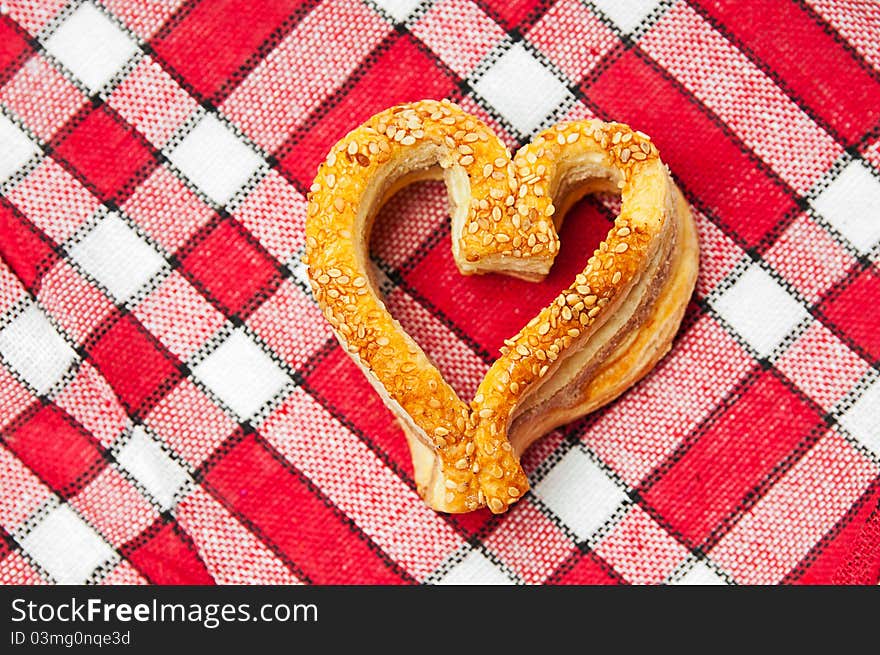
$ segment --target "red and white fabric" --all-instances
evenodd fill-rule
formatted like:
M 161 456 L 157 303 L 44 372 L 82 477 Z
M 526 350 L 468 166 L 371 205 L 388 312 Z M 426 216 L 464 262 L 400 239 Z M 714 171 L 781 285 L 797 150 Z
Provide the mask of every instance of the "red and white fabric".
M 693 583 L 877 583 L 880 579 L 880 73 L 880 16 L 874 4 L 854 1 L 611 0 L 285 0 L 257 4 L 236 0 L 5 0 L 0 12 L 0 583 Z M 308 291 L 301 261 L 306 190 L 328 146 L 371 114 L 401 101 L 448 97 L 489 122 L 512 148 L 557 120 L 594 116 L 623 121 L 652 135 L 695 211 L 702 245 L 701 278 L 673 350 L 646 379 L 605 409 L 545 436 L 523 458 L 534 490 L 505 515 L 444 516 L 425 508 L 415 491 L 408 451 L 392 416 L 336 343 Z M 566 221 L 556 268 L 543 284 L 457 275 L 450 253 L 444 189 L 425 182 L 393 199 L 379 221 L 372 250 L 389 306 L 463 395 L 471 395 L 501 345 L 574 274 L 615 215 L 612 198 L 582 200 Z

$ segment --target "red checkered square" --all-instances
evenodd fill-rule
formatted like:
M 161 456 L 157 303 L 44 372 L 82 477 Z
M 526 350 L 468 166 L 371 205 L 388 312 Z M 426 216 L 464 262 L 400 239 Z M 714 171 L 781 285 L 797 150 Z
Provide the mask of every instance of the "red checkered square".
M 214 215 L 211 209 L 181 181 L 164 167 L 159 167 L 135 190 L 122 207 L 123 211 L 137 222 L 146 233 L 169 252 L 174 252 L 184 244 L 188 239 Z
M 628 581 L 635 584 L 660 584 L 690 553 L 682 544 L 677 541 L 639 506 L 633 506 L 606 537 L 595 547 L 596 553 L 600 556 Z
M 163 350 L 134 317 L 126 314 L 113 318 L 109 325 L 89 348 L 92 361 L 108 382 L 129 414 L 145 415 L 164 393 L 160 391 L 167 391 L 176 384 L 180 377 L 176 362 L 171 354 Z M 129 362 L 137 362 L 137 375 L 132 375 Z
M 688 191 L 698 197 L 703 209 L 718 217 L 719 222 L 749 246 L 756 244 L 795 208 L 794 200 L 715 122 L 688 99 L 676 85 L 660 73 L 636 51 L 628 51 L 603 72 L 596 82 L 584 88 L 584 92 L 605 117 L 625 117 L 628 124 L 651 135 L 665 161 Z M 706 144 L 711 144 L 711 156 L 707 156 Z M 634 87 L 640 90 L 637 95 L 630 92 Z
M 33 393 L 13 376 L 5 366 L 0 366 L 0 431 L 10 423 L 35 400 Z
M 0 447 L 0 523 L 7 532 L 13 532 L 53 496 L 52 491 L 4 442 Z
M 455 72 L 462 77 L 466 77 L 505 36 L 504 30 L 494 21 L 475 3 L 470 0 L 443 0 L 433 5 L 423 17 L 411 27 L 411 31 Z
M 62 497 L 67 497 L 77 492 L 105 466 L 102 450 L 95 444 L 94 439 L 63 410 L 51 404 L 35 406 L 34 411 L 26 413 L 14 426 L 7 428 L 4 434 L 4 444 L 27 466 Z
M 181 360 L 186 360 L 206 342 L 225 322 L 224 316 L 207 302 L 199 292 L 177 272 L 173 273 L 144 299 L 132 312 L 146 329 L 150 332 Z M 187 321 L 179 320 L 181 316 L 187 316 Z
M 196 489 L 179 504 L 175 513 L 178 523 L 192 539 L 205 566 L 216 584 L 248 584 L 257 579 L 268 584 L 295 584 L 301 582 L 274 553 L 214 498 L 202 489 Z
M 547 12 L 529 31 L 527 35 L 529 42 L 538 47 L 544 55 L 565 73 L 570 80 L 578 82 L 597 66 L 602 59 L 620 42 L 615 33 L 607 26 L 586 6 L 577 0 L 562 0 L 553 5 Z
M 86 97 L 42 57 L 34 56 L 19 70 L 0 91 L 0 101 L 17 115 L 37 137 L 44 141 L 49 141 L 68 120 L 86 101 Z
M 33 224 L 59 244 L 68 239 L 89 218 L 95 214 L 101 202 L 68 172 L 50 157 L 42 161 L 30 174 L 8 192 L 7 196 L 25 215 Z
M 880 43 L 874 37 L 875 27 L 880 19 L 880 9 L 875 4 L 862 2 L 858 0 L 811 0 L 809 4 L 813 10 L 843 36 L 850 45 L 868 62 L 875 68 L 880 68 Z
M 0 15 L 0 84 L 4 83 L 34 52 L 28 43 L 26 33 L 13 21 L 6 16 Z
M 214 451 L 237 427 L 236 423 L 231 419 L 196 386 L 188 379 L 184 379 L 165 396 L 164 396 L 144 419 L 144 424 L 178 455 L 194 468 L 200 466 Z
M 49 21 L 67 4 L 65 0 L 48 0 L 37 2 L 30 0 L 9 0 L 4 3 L 10 17 L 34 36 L 44 28 Z
M 276 171 L 271 170 L 247 196 L 232 215 L 250 232 L 271 255 L 280 261 L 285 263 L 304 246 L 304 231 L 307 203 L 304 197 Z
M 155 60 L 147 55 L 116 88 L 107 100 L 107 104 L 117 111 L 121 117 L 137 129 L 155 146 L 161 148 L 181 125 L 198 107 L 197 102 L 185 92 Z
M 733 0 L 701 0 L 695 4 L 712 19 L 721 23 L 760 61 L 782 79 L 793 98 L 827 123 L 849 143 L 857 142 L 880 119 L 880 83 L 854 55 L 812 15 L 810 10 L 798 3 L 744 3 Z M 823 52 L 823 57 L 811 58 L 811 66 L 804 66 L 804 53 Z M 860 3 L 863 8 L 870 8 L 872 3 Z M 810 4 L 825 4 L 821 1 Z
M 864 352 L 874 362 L 880 361 L 880 334 L 876 328 L 880 319 L 877 302 L 880 295 L 880 272 L 875 266 L 869 266 L 854 275 L 825 299 L 820 306 L 820 311 L 826 324 L 843 335 Z
M 247 323 L 263 341 L 293 369 L 301 368 L 322 347 L 334 336 L 323 320 L 323 316 L 315 302 L 290 280 L 285 280 L 270 298 L 248 318 Z M 292 330 L 288 317 L 297 316 L 298 322 L 296 328 Z
M 810 303 L 814 303 L 830 288 L 842 279 L 855 263 L 855 258 L 840 246 L 825 229 L 815 223 L 809 216 L 800 214 L 764 255 L 764 259 L 769 263 Z
M 123 548 L 123 552 L 143 576 L 153 584 L 172 585 L 198 585 L 213 584 L 213 580 L 201 559 L 192 541 L 172 519 L 160 518 L 143 534 Z
M 309 3 L 299 0 L 254 4 L 245 0 L 216 0 L 212 2 L 191 4 L 164 27 L 151 42 L 157 56 L 165 62 L 193 89 L 200 99 L 209 99 L 215 103 L 222 99 L 242 77 L 242 68 L 252 60 L 258 61 L 260 52 L 275 31 L 283 31 L 288 19 L 304 13 Z M 205 36 L 210 34 L 223 35 L 223 47 L 218 49 L 216 40 Z
M 111 544 L 118 547 L 132 539 L 152 524 L 158 517 L 158 512 L 132 483 L 120 474 L 116 468 L 109 466 L 104 469 L 74 497 L 70 499 L 70 504 Z
M 691 437 L 689 445 L 668 464 L 659 480 L 644 493 L 645 500 L 676 530 L 693 545 L 703 543 L 729 515 L 736 512 L 783 462 L 794 450 L 811 441 L 822 425 L 822 418 L 815 409 L 789 389 L 771 372 L 760 373 L 738 399 L 721 415 L 709 422 Z M 766 434 L 776 435 L 773 440 L 761 439 Z
M 350 526 L 323 498 L 316 495 L 307 480 L 280 461 L 255 434 L 245 434 L 204 474 L 207 487 L 232 512 L 248 521 L 250 529 L 294 565 L 301 579 L 320 584 L 345 583 L 356 577 L 361 583 L 376 584 L 400 582 L 401 576 L 390 568 L 363 536 L 356 535 Z M 347 553 L 343 562 L 335 555 L 340 552 Z
M 17 208 L 8 203 L 5 198 L 0 198 L 0 232 L 4 237 L 0 244 L 0 254 L 6 264 L 25 286 L 30 289 L 37 289 L 44 274 L 57 261 L 58 256 L 53 249 L 51 241 L 38 231 Z
M 483 4 L 491 14 L 494 20 L 498 20 L 507 29 L 512 29 L 517 27 L 535 10 L 534 3 L 529 0 L 486 0 Z
M 202 232 L 180 257 L 180 272 L 198 289 L 216 302 L 226 314 L 246 316 L 276 290 L 281 281 L 281 274 L 276 264 L 249 233 L 236 220 L 222 219 Z
M 513 507 L 502 523 L 486 538 L 485 544 L 503 563 L 515 571 L 520 578 L 528 584 L 540 584 L 548 578 L 572 552 L 574 543 L 527 498 Z
M 330 500 L 362 529 L 391 557 L 417 578 L 423 579 L 464 542 L 440 516 L 419 502 L 414 490 L 406 485 L 355 435 L 331 416 L 306 392 L 299 388 L 260 426 L 260 433 L 300 471 L 310 478 Z M 343 460 L 352 464 L 359 480 L 368 481 L 372 491 L 367 497 L 348 493 L 352 480 L 350 475 L 326 466 L 326 462 Z
M 53 145 L 55 158 L 64 161 L 80 179 L 86 187 L 92 190 L 104 200 L 122 201 L 129 193 L 132 185 L 143 179 L 155 164 L 153 156 L 141 137 L 104 105 L 88 108 L 67 125 Z
M 775 584 L 804 557 L 810 549 L 836 522 L 878 474 L 878 466 L 856 450 L 851 444 L 834 432 L 829 432 L 782 478 L 765 494 L 757 504 L 710 552 L 710 556 L 732 574 L 736 581 L 745 584 Z
M 77 343 L 82 343 L 95 328 L 113 309 L 113 304 L 100 290 L 90 283 L 66 261 L 59 261 L 44 277 L 37 297 L 42 306 L 49 312 L 64 331 Z
M 685 3 L 678 3 L 639 41 L 639 47 L 651 56 L 734 130 L 739 137 L 789 184 L 800 192 L 806 191 L 821 177 L 842 152 L 842 148 L 742 53 L 711 27 L 695 10 Z
M 622 397 L 620 401 L 609 407 L 583 435 L 583 441 L 631 485 L 636 485 L 675 450 L 684 438 L 694 430 L 731 391 L 753 365 L 753 360 L 716 321 L 709 317 L 702 317 L 677 340 L 672 354 L 663 360 L 645 380 Z M 677 400 L 683 397 L 690 399 L 686 408 Z M 650 404 L 652 412 L 644 412 L 645 404 Z M 712 353 L 724 353 L 723 358 Z
M 98 584 L 103 585 L 143 585 L 147 584 L 147 580 L 128 562 L 124 560 L 120 562 L 109 572 L 102 578 Z
M 129 419 L 109 384 L 93 366 L 87 362 L 82 362 L 78 368 L 75 376 L 57 395 L 54 400 L 56 405 L 63 409 L 81 425 L 105 448 L 109 448 L 129 424 Z
M 880 527 L 880 478 L 875 478 L 867 489 L 844 516 L 823 537 L 786 577 L 786 581 L 798 584 L 851 584 L 873 585 L 880 577 L 880 558 L 878 554 L 878 531 Z
M 626 584 L 626 582 L 612 567 L 593 551 L 589 551 L 584 554 L 576 553 L 565 563 L 551 580 L 552 584 L 579 585 L 615 585 Z
M 450 94 L 455 87 L 455 79 L 446 72 L 407 35 L 399 35 L 386 49 L 375 53 L 375 59 L 359 79 L 345 86 L 346 93 L 336 104 L 322 111 L 314 124 L 309 123 L 281 149 L 281 166 L 305 187 L 310 185 L 318 166 L 331 146 L 354 126 L 381 110 L 397 103 L 427 98 L 441 98 Z
M 826 327 L 817 321 L 811 324 L 788 349 L 776 363 L 776 367 L 811 398 L 828 411 L 839 401 L 850 392 L 871 366 L 841 341 Z
M 267 151 L 274 151 L 320 104 L 331 93 L 339 87 L 391 30 L 391 26 L 366 5 L 355 4 L 342 0 L 325 0 L 317 5 L 248 76 L 222 104 L 221 110 L 251 138 Z
M 183 4 L 185 0 L 102 0 L 102 4 L 113 14 L 125 23 L 127 27 L 143 39 L 149 39 L 176 10 Z

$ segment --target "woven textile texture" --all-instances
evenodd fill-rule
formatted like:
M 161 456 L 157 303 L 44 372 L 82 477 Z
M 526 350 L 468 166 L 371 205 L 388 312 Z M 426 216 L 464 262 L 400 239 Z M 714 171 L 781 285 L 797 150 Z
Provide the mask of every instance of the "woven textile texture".
M 0 20 L 0 583 L 740 583 L 877 583 L 880 576 L 880 23 L 880 5 L 869 0 L 436 0 L 271 0 L 3 0 Z M 608 407 L 544 437 L 523 458 L 534 489 L 506 514 L 441 515 L 426 508 L 415 492 L 406 442 L 389 412 L 332 336 L 309 293 L 301 258 L 307 190 L 318 164 L 333 142 L 374 113 L 401 101 L 448 97 L 490 124 L 512 149 L 556 121 L 594 117 L 618 120 L 651 134 L 694 210 L 702 246 L 701 276 L 673 350 L 648 377 Z M 470 397 L 501 345 L 564 286 L 607 230 L 616 208 L 613 197 L 586 198 L 568 215 L 555 271 L 541 284 L 458 274 L 451 258 L 445 188 L 422 182 L 390 200 L 377 224 L 372 253 L 389 307 L 464 397 Z

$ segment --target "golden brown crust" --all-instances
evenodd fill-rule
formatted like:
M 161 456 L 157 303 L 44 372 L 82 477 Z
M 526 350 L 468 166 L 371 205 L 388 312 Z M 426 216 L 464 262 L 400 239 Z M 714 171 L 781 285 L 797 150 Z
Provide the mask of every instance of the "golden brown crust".
M 551 379 L 568 382 L 574 359 L 585 348 L 595 348 L 595 335 L 609 333 L 609 318 L 621 307 L 649 316 L 654 303 L 644 279 L 676 250 L 675 226 L 684 221 L 673 185 L 650 138 L 623 125 L 584 121 L 561 124 L 540 134 L 511 161 L 509 152 L 482 122 L 448 102 L 424 101 L 385 110 L 351 132 L 332 149 L 311 187 L 306 234 L 306 254 L 314 295 L 339 339 L 401 421 L 413 451 L 419 492 L 433 508 L 456 513 L 486 505 L 494 512 L 502 512 L 528 490 L 528 482 L 507 436 L 513 419 L 526 400 L 538 398 Z M 470 404 L 463 403 L 421 349 L 388 313 L 369 279 L 366 250 L 372 218 L 393 178 L 438 164 L 445 170 L 453 206 L 453 253 L 462 273 L 500 272 L 540 280 L 548 271 L 559 248 L 554 200 L 585 178 L 603 178 L 622 190 L 622 209 L 613 227 L 570 286 L 507 343 Z M 666 349 L 671 333 L 659 346 Z M 677 307 L 687 299 L 670 302 Z

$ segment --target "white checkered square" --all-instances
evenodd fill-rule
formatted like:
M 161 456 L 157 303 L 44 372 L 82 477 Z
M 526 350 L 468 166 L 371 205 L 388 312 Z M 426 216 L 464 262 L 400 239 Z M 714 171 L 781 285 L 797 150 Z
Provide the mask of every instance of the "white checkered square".
M 76 358 L 75 352 L 50 323 L 42 310 L 35 304 L 31 304 L 0 332 L 0 355 L 6 363 L 40 394 L 45 393 L 58 381 Z
M 46 50 L 58 60 L 86 85 L 90 92 L 94 92 L 107 83 L 138 50 L 136 43 L 132 40 L 103 13 L 88 1 L 75 10 L 45 42 Z
M 850 162 L 828 186 L 811 203 L 816 210 L 862 254 L 867 253 L 880 239 L 880 182 L 861 161 Z
M 373 0 L 374 4 L 390 15 L 395 21 L 402 22 L 421 4 L 421 0 Z
M 768 357 L 774 350 L 797 325 L 808 316 L 806 309 L 798 302 L 764 270 L 756 264 L 752 264 L 732 286 L 724 291 L 712 303 L 716 311 L 762 357 Z
M 193 374 L 242 419 L 249 419 L 265 404 L 292 380 L 241 328 L 234 330 L 228 338 L 193 369 Z
M 624 33 L 631 32 L 660 4 L 660 0 L 593 0 L 593 4 L 599 9 Z
M 243 186 L 264 162 L 260 156 L 214 115 L 207 114 L 197 124 L 168 155 L 168 160 L 212 200 L 219 205 L 225 205 Z
M 660 4 L 660 0 L 593 0 L 593 4 L 599 9 L 625 34 L 631 32 L 640 25 L 643 20 Z
M 509 585 L 513 583 L 509 577 L 478 550 L 472 550 L 463 560 L 458 563 L 437 582 L 438 585 Z
M 476 92 L 486 100 L 517 130 L 524 135 L 529 135 L 541 126 L 553 110 L 564 104 L 570 97 L 570 93 L 564 84 L 559 80 L 520 43 L 516 43 L 496 60 L 488 70 L 473 86 Z
M 698 561 L 683 575 L 670 583 L 674 585 L 691 586 L 711 586 L 724 585 L 728 584 L 703 561 Z
M 124 302 L 137 292 L 147 281 L 161 269 L 165 262 L 161 254 L 145 241 L 114 212 L 110 212 L 96 224 L 87 235 L 68 249 L 71 258 L 108 290 L 117 301 Z
M 21 540 L 21 545 L 41 567 L 60 584 L 84 584 L 96 569 L 117 556 L 108 543 L 91 527 L 87 524 L 67 505 L 61 505 L 49 511 L 39 524 Z
M 872 383 L 840 418 L 839 423 L 844 428 L 856 439 L 880 458 L 880 379 Z
M 190 480 L 188 473 L 163 450 L 158 443 L 151 438 L 142 426 L 135 426 L 129 439 L 116 455 L 116 460 L 158 503 L 163 511 L 173 507 L 178 493 Z
M 557 463 L 536 487 L 534 492 L 554 514 L 555 514 L 575 533 L 579 540 L 586 540 L 602 526 L 627 497 L 623 490 L 611 480 L 609 476 L 582 451 L 574 447 Z
M 5 182 L 34 155 L 38 152 L 37 146 L 31 141 L 29 137 L 4 115 L 0 114 L 0 183 Z

